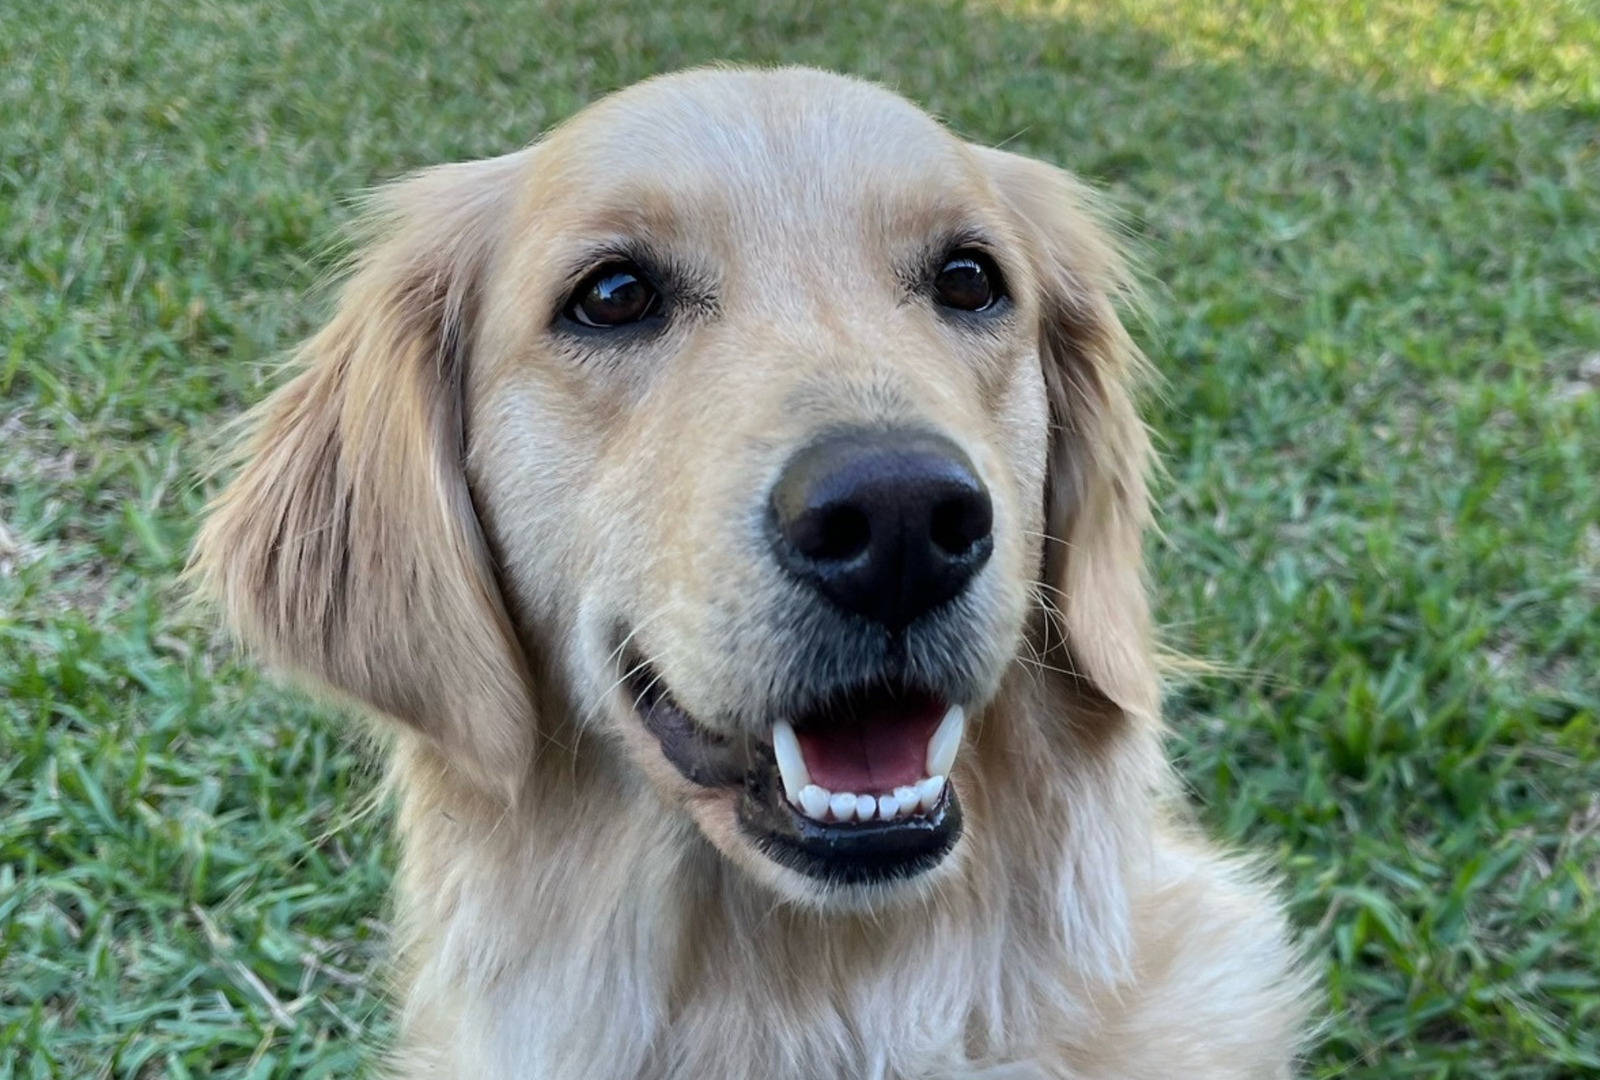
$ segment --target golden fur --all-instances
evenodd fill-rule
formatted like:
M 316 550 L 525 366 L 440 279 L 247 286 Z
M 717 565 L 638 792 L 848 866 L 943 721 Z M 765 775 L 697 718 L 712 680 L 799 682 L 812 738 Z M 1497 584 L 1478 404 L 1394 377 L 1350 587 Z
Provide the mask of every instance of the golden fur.
M 397 1077 L 545 1080 L 944 1080 L 1287 1077 L 1298 1041 L 1303 983 L 1270 890 L 1174 820 L 1141 563 L 1150 445 L 1130 399 L 1142 362 L 1115 312 L 1130 279 L 1085 187 L 1053 167 L 961 142 L 896 95 L 836 75 L 793 70 L 693 72 L 654 80 L 601 101 L 522 152 L 429 170 L 389 188 L 332 321 L 301 348 L 299 374 L 259 408 L 241 471 L 217 500 L 198 542 L 193 571 L 242 639 L 268 662 L 387 720 L 404 855 L 398 881 L 402 1024 L 391 1067 Z M 619 624 L 688 711 L 752 738 L 783 680 L 804 677 L 773 610 L 784 597 L 740 522 L 790 452 L 829 424 L 911 422 L 945 432 L 968 453 L 994 495 L 994 556 L 976 589 L 965 656 L 984 692 L 952 779 L 965 804 L 966 834 L 941 866 L 901 886 L 827 887 L 763 858 L 734 828 L 729 797 L 687 783 L 638 722 L 620 685 Z M 642 340 L 577 339 L 552 327 L 576 274 L 619 239 L 653 244 L 717 285 L 702 314 Z M 970 226 L 988 230 L 1004 262 L 1015 310 L 985 333 L 957 330 L 905 296 L 890 269 L 913 246 Z

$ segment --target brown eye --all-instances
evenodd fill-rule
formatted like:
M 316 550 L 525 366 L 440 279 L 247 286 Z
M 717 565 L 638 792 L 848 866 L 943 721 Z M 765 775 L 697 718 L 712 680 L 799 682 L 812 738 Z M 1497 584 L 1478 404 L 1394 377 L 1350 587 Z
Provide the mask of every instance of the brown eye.
M 936 301 L 943 306 L 964 311 L 982 311 L 991 307 L 1004 295 L 1000 277 L 991 259 L 983 253 L 975 250 L 957 250 L 949 256 L 934 278 L 933 288 Z
M 564 310 L 565 317 L 584 326 L 600 328 L 618 327 L 638 322 L 659 313 L 661 302 L 660 294 L 637 265 L 630 262 L 614 262 L 602 266 L 587 276 L 574 291 Z

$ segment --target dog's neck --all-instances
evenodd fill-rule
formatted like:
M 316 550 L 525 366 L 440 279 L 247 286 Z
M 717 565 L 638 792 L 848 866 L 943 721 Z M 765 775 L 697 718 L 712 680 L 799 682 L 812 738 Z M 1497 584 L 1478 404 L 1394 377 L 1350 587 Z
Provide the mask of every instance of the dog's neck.
M 415 975 L 406 1016 L 431 1045 L 474 1045 L 487 1075 L 549 1076 L 734 1077 L 728 1061 L 748 1061 L 750 1076 L 833 1076 L 841 1061 L 859 1061 L 863 1075 L 919 1075 L 904 1057 L 948 1058 L 953 1041 L 972 1059 L 1006 1060 L 1040 1031 L 1092 1006 L 1093 991 L 1116 983 L 1130 964 L 1126 874 L 1145 840 L 1138 823 L 1149 793 L 1126 788 L 1148 771 L 1084 754 L 1100 768 L 1075 773 L 1061 758 L 1083 734 L 1063 715 L 1059 728 L 1040 726 L 1062 705 L 1042 682 L 1018 678 L 982 716 L 962 793 L 969 829 L 955 859 L 919 897 L 855 912 L 805 910 L 780 900 L 718 854 L 683 814 L 666 811 L 653 791 L 596 755 L 545 764 L 544 789 L 515 809 L 498 808 L 464 790 L 422 748 L 402 748 L 397 759 L 404 858 L 400 881 L 400 948 Z M 1118 753 L 1156 760 L 1142 738 L 1095 732 L 1127 743 Z

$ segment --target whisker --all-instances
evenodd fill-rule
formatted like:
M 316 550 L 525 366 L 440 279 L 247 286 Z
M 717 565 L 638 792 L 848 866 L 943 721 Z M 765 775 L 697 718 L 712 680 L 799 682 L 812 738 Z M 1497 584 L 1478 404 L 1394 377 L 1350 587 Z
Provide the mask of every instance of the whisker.
M 1047 542 L 1061 544 L 1069 549 L 1073 546 L 1069 540 L 1047 533 L 1024 529 L 1018 531 L 1023 535 L 1042 539 Z
M 1040 581 L 1030 582 L 1030 587 L 1037 589 L 1047 589 L 1060 595 L 1063 599 L 1070 600 L 1069 594 L 1064 590 L 1047 582 Z
M 610 695 L 645 667 L 655 666 L 656 657 L 648 656 L 628 670 L 622 672 L 597 694 L 595 698 L 583 712 L 585 721 L 593 719 L 604 707 Z M 636 623 L 615 649 L 606 657 L 605 666 L 610 667 L 619 659 L 626 648 L 644 628 L 675 610 L 679 605 L 670 603 L 657 609 Z
M 1047 671 L 1061 674 L 1076 679 L 1082 679 L 1081 674 L 1070 668 L 1057 667 L 1040 660 L 1031 659 L 1018 656 L 1015 661 L 1026 666 L 1031 666 L 1041 671 Z

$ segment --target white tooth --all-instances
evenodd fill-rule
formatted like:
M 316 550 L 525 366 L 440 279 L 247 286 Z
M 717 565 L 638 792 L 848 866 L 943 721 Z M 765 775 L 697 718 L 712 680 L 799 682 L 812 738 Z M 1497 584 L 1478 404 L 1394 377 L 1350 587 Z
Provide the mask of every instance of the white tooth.
M 856 801 L 854 793 L 834 793 L 830 798 L 829 807 L 836 821 L 847 822 L 854 820 Z
M 830 807 L 830 793 L 815 784 L 808 784 L 799 792 L 799 803 L 804 813 L 815 821 L 825 821 Z
M 905 786 L 894 789 L 894 796 L 903 814 L 908 815 L 915 813 L 919 799 L 919 794 L 914 786 Z
M 900 803 L 895 795 L 886 794 L 878 797 L 877 802 L 878 819 L 886 821 L 892 820 L 900 813 Z
M 872 820 L 877 816 L 878 802 L 872 795 L 858 795 L 856 801 L 856 813 L 858 821 L 867 822 Z
M 937 804 L 946 784 L 946 779 L 942 774 L 920 780 L 916 786 L 919 797 L 919 807 L 922 812 L 931 812 Z
M 792 726 L 787 720 L 777 720 L 773 728 L 773 747 L 785 793 L 791 803 L 797 803 L 803 789 L 812 782 Z
M 953 766 L 964 732 L 964 711 L 960 705 L 951 705 L 928 743 L 926 753 L 926 767 L 930 777 L 947 775 Z

